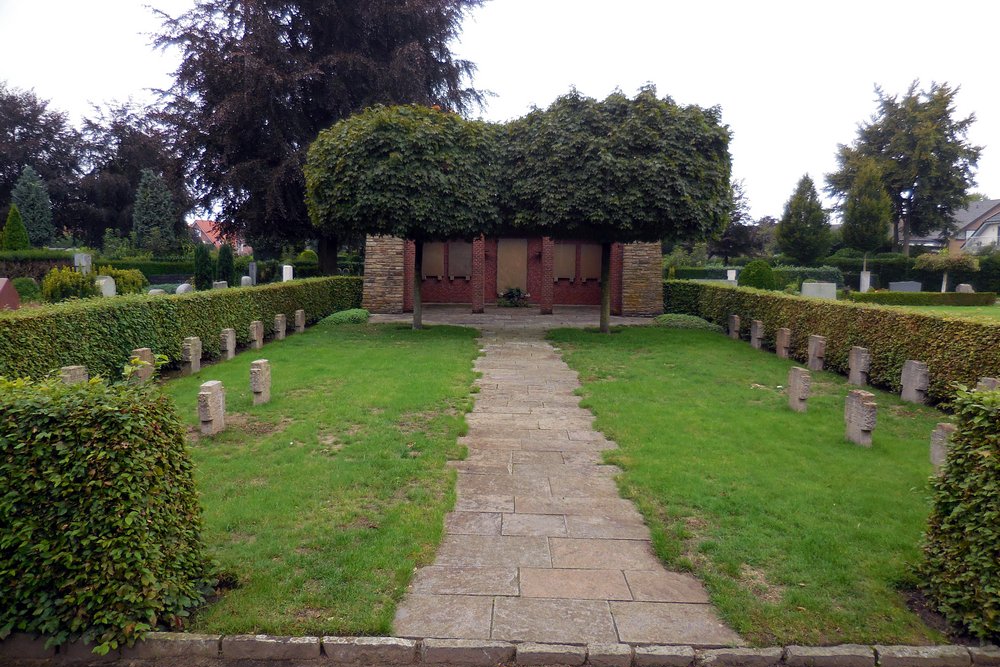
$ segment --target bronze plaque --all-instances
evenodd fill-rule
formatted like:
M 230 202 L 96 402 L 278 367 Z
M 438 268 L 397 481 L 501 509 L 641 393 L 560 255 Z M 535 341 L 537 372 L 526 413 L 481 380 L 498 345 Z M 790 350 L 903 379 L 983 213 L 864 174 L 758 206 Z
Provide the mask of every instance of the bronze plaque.
M 500 239 L 498 243 L 498 250 L 497 287 L 498 293 L 502 293 L 508 289 L 518 288 L 525 292 L 527 291 L 527 239 Z

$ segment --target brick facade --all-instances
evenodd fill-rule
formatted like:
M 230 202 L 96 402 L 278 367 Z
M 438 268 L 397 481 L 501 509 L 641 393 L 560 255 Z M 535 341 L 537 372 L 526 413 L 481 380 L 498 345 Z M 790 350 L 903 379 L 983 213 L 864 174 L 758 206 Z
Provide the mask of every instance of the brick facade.
M 362 307 L 374 313 L 404 313 L 404 242 L 400 238 L 381 236 L 367 236 L 366 241 L 365 265 Z
M 663 310 L 662 250 L 660 243 L 634 243 L 623 246 L 622 259 L 622 279 L 623 285 L 621 314 L 625 316 L 652 316 L 661 314 Z

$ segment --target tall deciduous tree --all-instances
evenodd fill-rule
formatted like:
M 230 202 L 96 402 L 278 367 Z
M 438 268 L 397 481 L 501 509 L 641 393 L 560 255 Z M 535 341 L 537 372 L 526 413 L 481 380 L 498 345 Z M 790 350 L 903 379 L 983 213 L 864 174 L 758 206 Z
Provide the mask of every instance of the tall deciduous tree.
M 52 221 L 52 207 L 46 186 L 37 173 L 31 166 L 25 166 L 11 193 L 11 200 L 18 208 L 32 246 L 42 246 L 52 241 L 54 234 L 54 229 Z
M 830 227 L 827 213 L 823 208 L 813 181 L 808 175 L 804 175 L 800 180 L 793 195 L 786 204 L 783 215 L 777 227 L 776 236 L 778 247 L 783 253 L 793 257 L 800 265 L 810 265 L 828 252 L 830 245 Z
M 489 229 L 496 218 L 495 129 L 483 122 L 463 120 L 459 115 L 426 107 L 408 106 L 376 107 L 342 121 L 321 133 L 309 150 L 305 167 L 306 199 L 310 217 L 319 230 L 336 237 L 370 234 L 397 236 L 416 242 L 414 281 L 413 329 L 421 329 L 421 278 L 422 244 L 427 241 L 474 237 Z
M 178 18 L 165 17 L 159 45 L 179 47 L 183 57 L 166 100 L 166 115 L 178 130 L 179 148 L 190 157 L 189 170 L 202 205 L 220 209 L 219 228 L 228 235 L 243 234 L 260 250 L 317 236 L 305 209 L 302 170 L 307 147 L 324 127 L 375 104 L 417 103 L 464 111 L 480 100 L 480 94 L 464 83 L 473 70 L 472 63 L 455 58 L 448 43 L 457 35 L 465 11 L 481 4 L 483 0 L 410 0 L 406 2 L 372 2 L 353 0 L 204 0 Z M 335 272 L 338 237 L 323 236 L 319 244 L 322 271 Z
M 859 168 L 843 205 L 843 224 L 841 229 L 844 243 L 849 247 L 864 252 L 863 270 L 867 272 L 867 262 L 868 254 L 883 245 L 887 240 L 892 217 L 892 202 L 884 188 L 877 163 L 872 160 L 864 160 Z
M 143 170 L 133 209 L 133 233 L 136 247 L 152 251 L 157 254 L 163 253 L 176 244 L 174 229 L 177 222 L 178 214 L 170 192 L 162 178 L 150 170 Z
M 757 232 L 757 228 L 753 224 L 749 206 L 742 181 L 733 181 L 730 190 L 730 212 L 727 226 L 719 237 L 710 241 L 708 246 L 710 254 L 714 256 L 722 257 L 724 265 L 728 265 L 730 260 L 735 257 L 755 255 L 763 251 L 763 240 Z
M 730 212 L 730 178 L 729 131 L 720 121 L 719 110 L 677 105 L 669 98 L 658 98 L 655 87 L 647 86 L 631 99 L 618 92 L 599 102 L 574 91 L 557 99 L 548 109 L 535 111 L 509 124 L 503 165 L 502 208 L 506 224 L 525 233 L 537 233 L 558 238 L 583 238 L 602 244 L 602 289 L 601 330 L 608 332 L 610 315 L 610 255 L 612 242 L 701 240 L 721 230 Z
M 851 146 L 839 146 L 838 171 L 827 175 L 828 191 L 845 198 L 864 159 L 874 159 L 881 171 L 883 184 L 893 204 L 895 218 L 902 223 L 902 250 L 908 255 L 911 236 L 952 230 L 954 212 L 966 206 L 968 189 L 974 185 L 974 172 L 982 149 L 968 142 L 967 133 L 975 119 L 974 114 L 962 119 L 955 119 L 954 101 L 959 89 L 943 84 L 932 84 L 928 91 L 918 90 L 919 82 L 914 81 L 904 96 L 890 96 L 877 88 L 878 110 L 871 121 L 859 127 L 857 138 Z M 894 239 L 899 246 L 898 228 L 894 230 Z

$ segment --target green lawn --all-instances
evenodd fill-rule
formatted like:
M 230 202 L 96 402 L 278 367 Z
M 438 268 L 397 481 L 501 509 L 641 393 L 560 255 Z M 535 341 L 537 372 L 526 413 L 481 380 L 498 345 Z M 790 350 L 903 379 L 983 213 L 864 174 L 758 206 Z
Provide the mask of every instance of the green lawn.
M 918 313 L 953 317 L 987 318 L 996 320 L 1000 320 L 1000 305 L 995 305 L 991 306 L 889 306 Z
M 203 370 L 199 375 L 170 381 L 165 386 L 192 427 L 196 425 L 196 396 L 200 382 L 222 379 L 227 391 L 228 430 L 214 437 L 197 439 L 191 447 L 205 514 L 205 539 L 222 570 L 239 583 L 197 614 L 190 629 L 199 632 L 356 635 L 389 634 L 395 606 L 417 565 L 429 563 L 443 531 L 443 516 L 453 503 L 453 475 L 445 462 L 461 454 L 455 438 L 463 432 L 477 347 L 472 330 L 437 326 L 418 332 L 396 325 L 321 325 Z M 272 403 L 253 408 L 249 386 L 249 364 L 260 357 L 271 361 Z
M 914 586 L 912 571 L 929 506 L 928 435 L 943 415 L 933 409 L 901 403 L 896 397 L 876 390 L 879 413 L 873 449 L 860 448 L 844 441 L 843 400 L 848 390 L 843 377 L 826 373 L 813 373 L 813 393 L 807 414 L 792 413 L 782 389 L 792 363 L 715 333 L 631 327 L 608 337 L 569 329 L 551 333 L 552 340 L 566 351 L 567 362 L 580 372 L 585 405 L 597 415 L 596 426 L 621 446 L 607 457 L 625 470 L 619 481 L 624 495 L 634 500 L 650 524 L 657 553 L 672 566 L 695 570 L 705 581 L 725 620 L 754 644 L 923 643 L 942 639 L 907 609 L 900 589 Z

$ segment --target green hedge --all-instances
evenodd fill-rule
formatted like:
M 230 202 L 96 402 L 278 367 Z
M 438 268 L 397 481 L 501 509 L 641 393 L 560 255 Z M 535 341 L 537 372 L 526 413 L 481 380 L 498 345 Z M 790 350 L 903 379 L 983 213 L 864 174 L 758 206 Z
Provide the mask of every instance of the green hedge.
M 182 425 L 169 398 L 154 387 L 94 382 L 66 386 L 53 377 L 39 382 L 0 380 L 0 583 L 4 597 L 0 610 L 0 631 L 32 633 L 51 638 L 57 645 L 79 637 L 103 653 L 124 643 L 131 644 L 146 631 L 157 627 L 180 628 L 188 610 L 202 602 L 210 584 L 208 564 L 200 538 L 201 517 Z
M 201 338 L 204 353 L 210 358 L 220 354 L 220 333 L 222 328 L 234 328 L 239 342 L 249 342 L 248 326 L 252 320 L 262 320 L 267 334 L 273 332 L 274 314 L 283 313 L 291 319 L 295 310 L 304 308 L 308 322 L 315 322 L 335 311 L 361 306 L 362 279 L 346 277 L 330 277 L 303 280 L 239 289 L 215 290 L 177 295 L 133 295 L 73 302 L 0 314 L 0 376 L 38 378 L 65 365 L 85 365 L 92 374 L 117 379 L 134 348 L 149 347 L 156 354 L 165 354 L 171 362 L 179 361 L 183 337 L 194 336 Z
M 970 391 L 958 390 L 952 406 L 957 419 L 957 430 L 952 436 L 942 474 L 934 483 L 933 506 L 924 545 L 924 560 L 920 567 L 921 585 L 933 605 L 953 624 L 964 629 L 982 640 L 1000 639 L 1000 488 L 1000 391 Z
M 115 269 L 124 270 L 134 269 L 140 271 L 148 278 L 160 275 L 186 275 L 190 276 L 194 274 L 194 260 L 174 261 L 152 261 L 130 260 L 109 260 L 99 259 L 94 264 L 108 265 Z
M 48 272 L 55 268 L 65 266 L 73 267 L 73 254 L 67 252 L 43 250 L 23 250 L 21 251 L 0 251 L 0 276 L 7 277 L 12 279 L 21 277 L 30 278 L 40 282 Z
M 808 335 L 813 334 L 827 336 L 825 363 L 827 370 L 847 374 L 849 349 L 855 345 L 868 348 L 872 356 L 870 379 L 873 384 L 896 392 L 900 391 L 900 374 L 904 361 L 911 359 L 927 362 L 930 370 L 930 397 L 936 401 L 946 400 L 954 393 L 952 383 L 975 385 L 981 376 L 1000 377 L 1000 323 L 919 314 L 881 306 L 810 299 L 774 292 L 686 281 L 666 281 L 664 288 L 664 311 L 696 315 L 722 326 L 726 325 L 730 314 L 740 315 L 742 335 L 748 338 L 751 319 L 763 320 L 767 344 L 773 347 L 775 331 L 785 326 L 792 330 L 792 357 L 807 361 Z
M 778 289 L 783 289 L 790 283 L 800 284 L 804 281 L 829 282 L 842 286 L 845 284 L 843 275 L 840 269 L 828 266 L 814 267 L 788 266 L 774 266 L 773 271 Z
M 986 306 L 993 305 L 996 301 L 996 294 L 991 292 L 970 293 L 910 292 L 870 292 L 866 293 L 852 292 L 849 298 L 855 302 L 887 305 L 930 306 L 938 305 L 957 306 Z

